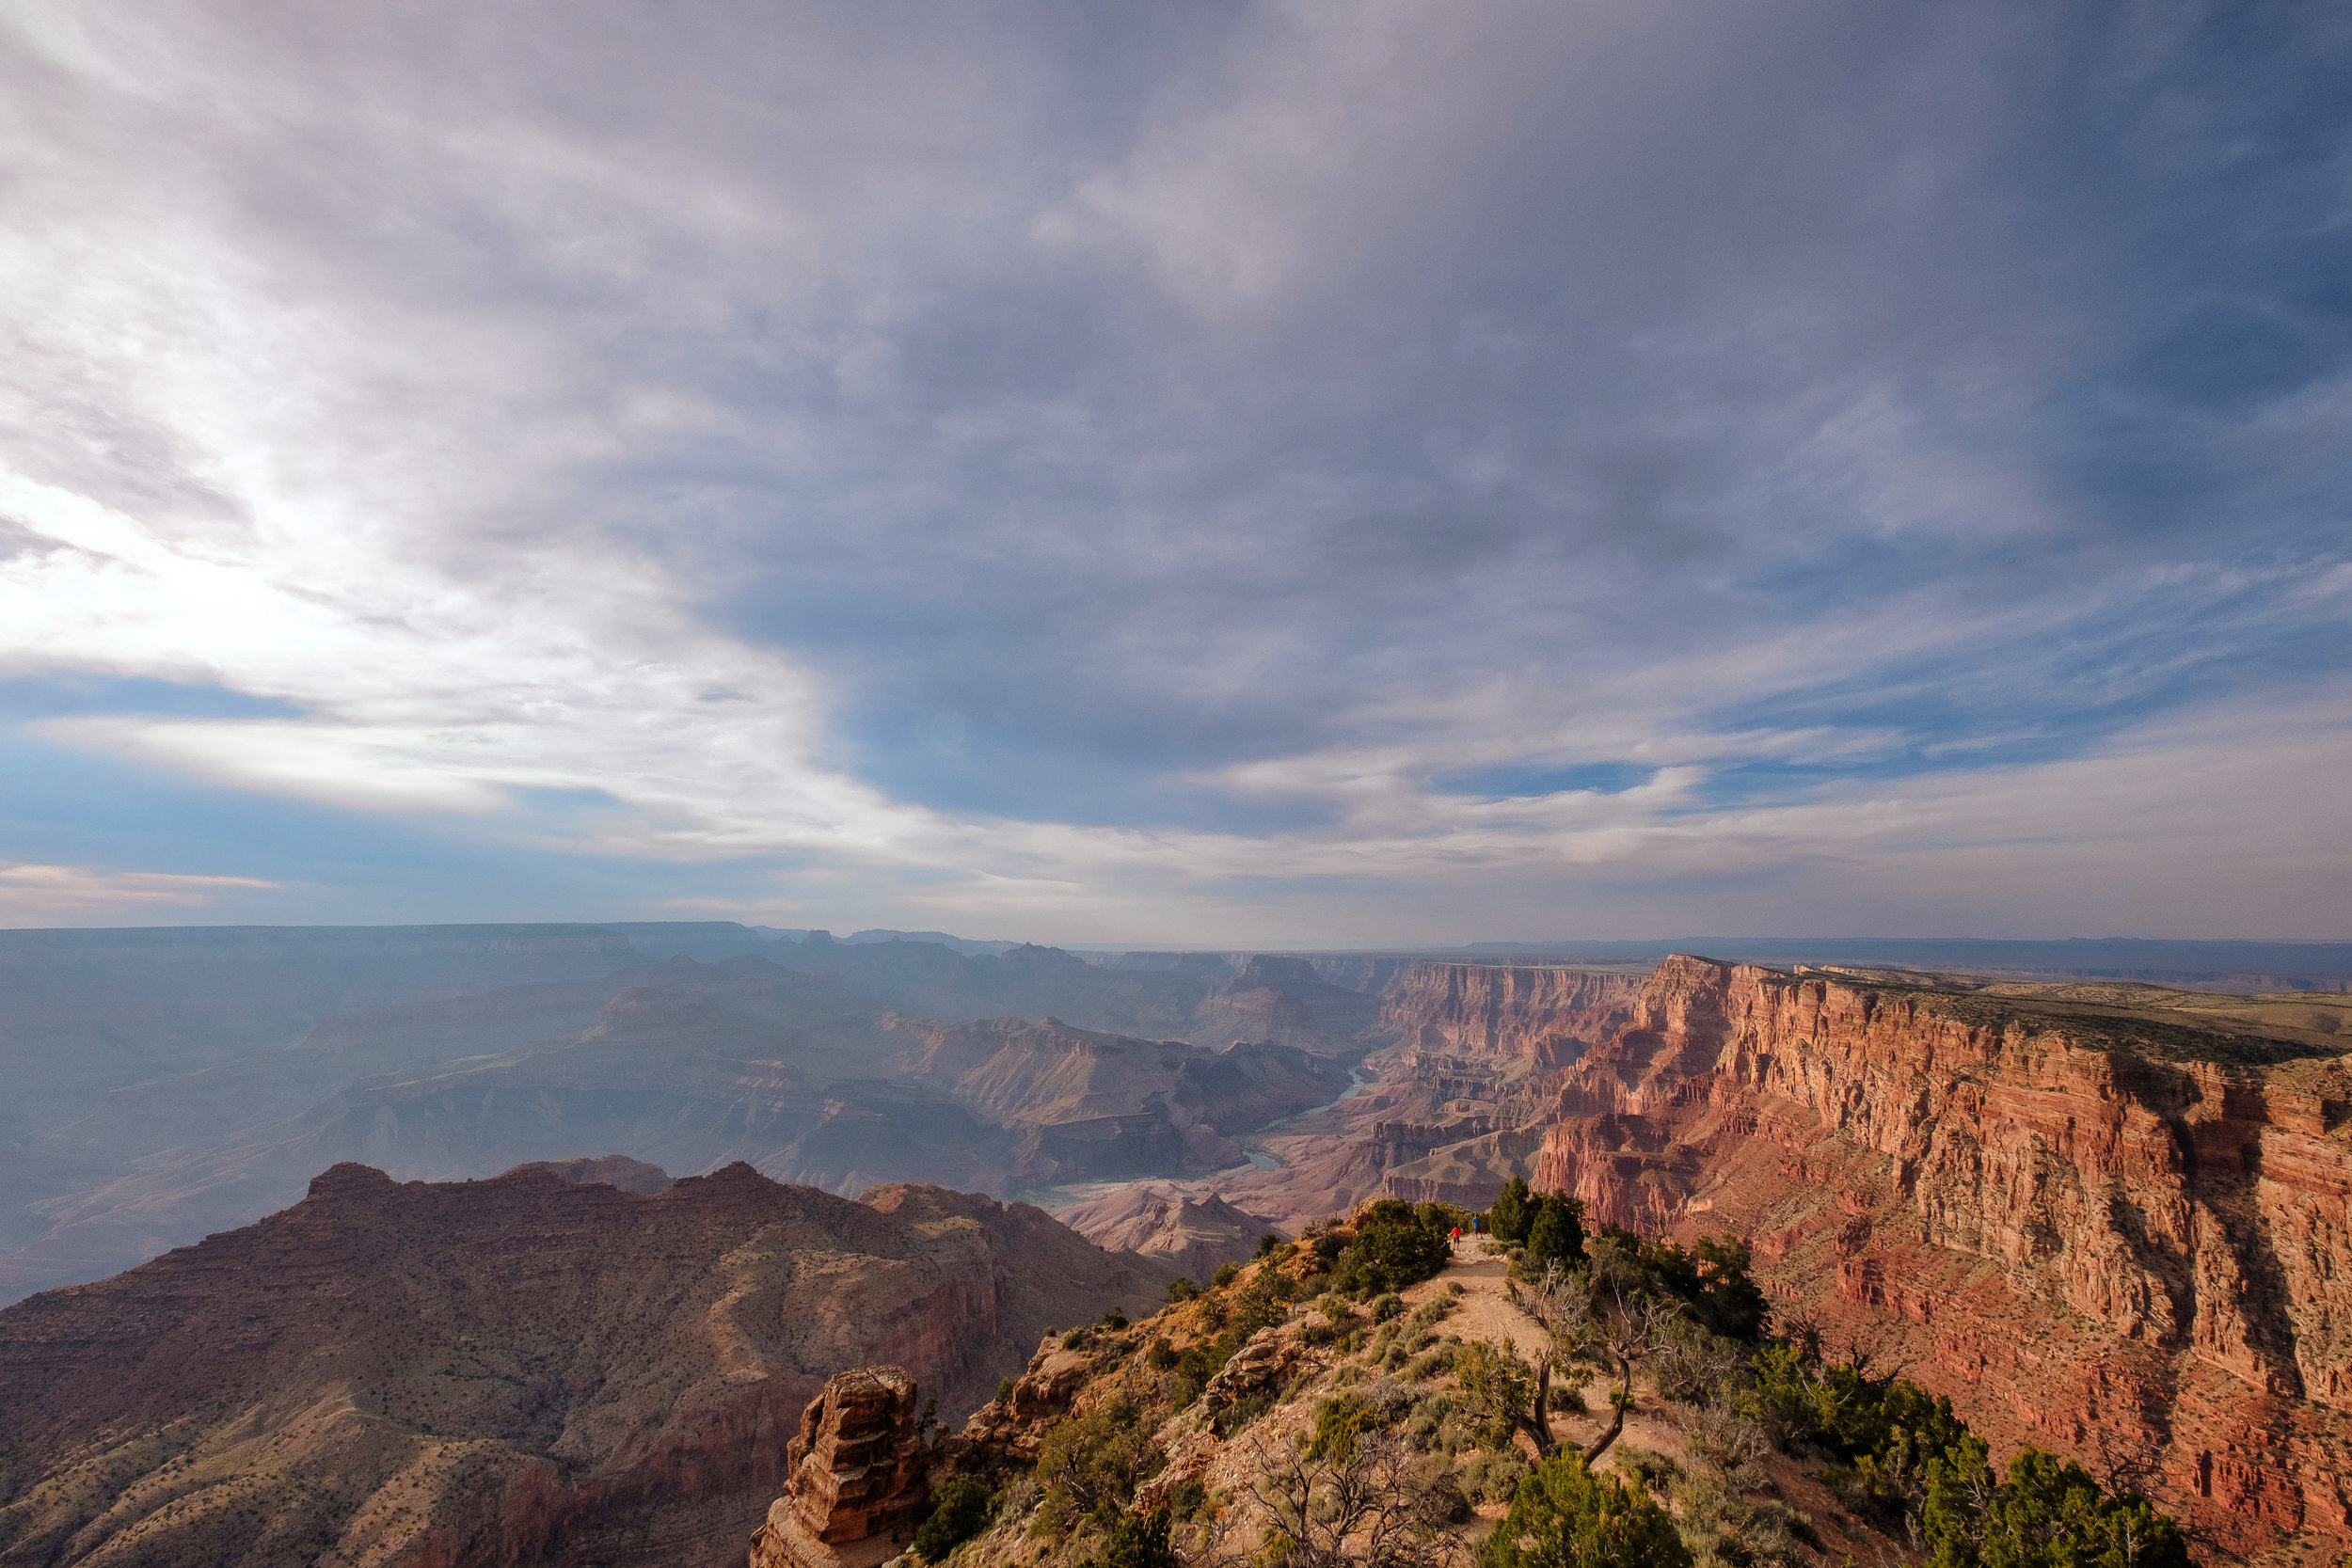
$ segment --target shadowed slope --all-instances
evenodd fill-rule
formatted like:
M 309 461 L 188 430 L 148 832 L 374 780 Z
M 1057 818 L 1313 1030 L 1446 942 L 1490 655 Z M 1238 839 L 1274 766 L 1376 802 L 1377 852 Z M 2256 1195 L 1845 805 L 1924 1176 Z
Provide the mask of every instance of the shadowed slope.
M 535 1168 L 476 1183 L 401 1185 L 367 1166 L 340 1164 L 294 1208 L 96 1284 L 49 1292 L 0 1312 L 0 1564 L 312 1562 L 325 1553 L 349 1563 L 723 1562 L 735 1557 L 774 1488 L 785 1438 L 802 1405 L 833 1371 L 877 1360 L 907 1365 L 952 1415 L 981 1398 L 1047 1327 L 1156 1300 L 1173 1269 L 1104 1254 L 1036 1210 L 927 1187 L 884 1187 L 859 1203 L 768 1180 L 740 1164 L 645 1195 Z

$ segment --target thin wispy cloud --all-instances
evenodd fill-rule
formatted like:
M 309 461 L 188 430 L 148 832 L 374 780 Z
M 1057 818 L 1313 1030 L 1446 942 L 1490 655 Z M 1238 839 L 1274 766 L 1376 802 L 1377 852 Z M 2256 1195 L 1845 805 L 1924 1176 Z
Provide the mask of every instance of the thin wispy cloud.
M 2352 116 L 2336 91 L 2352 40 L 2332 12 L 1955 7 L 1329 6 L 1300 1 L 1125 16 L 1018 5 L 649 18 L 630 8 L 85 7 L 0 18 L 0 142 L 11 211 L 0 255 L 0 706 L 13 717 L 0 855 L 98 864 L 105 820 L 49 803 L 97 778 L 124 800 L 123 873 L 223 879 L 290 918 L 753 910 L 807 924 L 963 925 L 1065 940 L 1350 942 L 1763 927 L 2342 936 L 2349 736 Z M 210 801 L 298 802 L 302 844 Z M 444 844 L 427 885 L 366 869 Z
M 177 911 L 205 910 L 226 895 L 274 891 L 278 885 L 264 879 L 112 870 L 81 866 L 0 863 L 0 911 L 14 925 L 70 924 L 86 920 L 152 919 Z

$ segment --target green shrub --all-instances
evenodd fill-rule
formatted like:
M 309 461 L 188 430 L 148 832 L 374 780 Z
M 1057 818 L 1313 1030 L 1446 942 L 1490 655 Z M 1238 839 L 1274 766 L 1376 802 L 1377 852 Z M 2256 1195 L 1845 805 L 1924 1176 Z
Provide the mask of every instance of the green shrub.
M 1935 1398 L 1901 1378 L 1872 1379 L 1850 1363 L 1820 1367 L 1790 1344 L 1765 1347 L 1751 1358 L 1756 1413 L 1782 1447 L 1808 1446 L 1850 1465 L 1866 1456 L 1884 1456 L 1900 1442 L 1923 1446 L 1928 1454 L 1940 1454 L 1966 1435 L 1966 1428 L 1952 1412 L 1948 1399 Z
M 1199 1288 L 1190 1277 L 1180 1276 L 1169 1282 L 1166 1291 L 1169 1305 L 1179 1305 L 1196 1298 L 1200 1293 Z
M 1409 1222 L 1405 1224 L 1359 1224 L 1356 1238 L 1342 1254 L 1333 1270 L 1333 1287 L 1362 1298 L 1399 1291 L 1440 1273 L 1452 1256 L 1444 1238 Z
M 1168 1338 L 1164 1337 L 1153 1341 L 1146 1352 L 1145 1359 L 1148 1366 L 1156 1370 L 1164 1371 L 1177 1365 L 1181 1357 Z
M 1213 1273 L 1211 1278 L 1212 1288 L 1222 1289 L 1232 1284 L 1240 1273 L 1240 1264 L 1229 1261 L 1218 1266 Z
M 1535 1375 L 1509 1346 L 1483 1340 L 1472 1340 L 1459 1348 L 1453 1357 L 1453 1368 L 1459 1379 L 1460 1402 L 1476 1419 L 1478 1439 L 1490 1448 L 1508 1441 L 1512 1432 L 1533 1417 Z
M 1514 1175 L 1505 1184 L 1502 1191 L 1490 1205 L 1485 1216 L 1486 1227 L 1494 1236 L 1507 1243 L 1522 1243 L 1526 1241 L 1528 1227 L 1532 1218 L 1529 1185 L 1524 1178 Z
M 958 1547 L 985 1530 L 992 1513 L 990 1490 L 974 1476 L 954 1476 L 934 1491 L 930 1513 L 917 1528 L 914 1540 L 914 1550 L 929 1563 L 939 1564 Z
M 1083 1568 L 1181 1568 L 1181 1562 L 1171 1544 L 1169 1515 L 1164 1511 L 1147 1514 L 1130 1512 L 1121 1515 L 1107 1533 L 1101 1552 L 1087 1561 Z
M 1479 1450 L 1465 1462 L 1457 1476 L 1457 1484 L 1465 1496 L 1477 1501 L 1504 1502 L 1512 1500 L 1530 1470 L 1518 1452 L 1506 1450 Z
M 1401 1375 L 1411 1381 L 1419 1382 L 1451 1370 L 1454 1362 L 1454 1347 L 1450 1344 L 1440 1344 L 1407 1363 Z
M 1930 1465 L 1923 1518 L 1926 1545 L 1932 1568 L 2186 1568 L 2189 1560 L 2178 1526 L 2136 1496 L 2108 1497 L 2080 1465 L 2029 1447 L 2011 1459 L 2006 1482 L 1994 1485 L 1985 1443 L 1968 1434 Z
M 1469 1230 L 1470 1219 L 1469 1212 L 1451 1204 L 1433 1200 L 1422 1203 L 1415 1212 L 1416 1220 L 1423 1228 L 1440 1236 L 1446 1236 L 1455 1228 Z
M 1371 1304 L 1372 1318 L 1375 1323 L 1386 1323 L 1401 1315 L 1404 1309 L 1401 1295 L 1391 1291 L 1377 1296 Z
M 1044 1434 L 1034 1476 L 1046 1492 L 1038 1513 L 1038 1529 L 1057 1539 L 1087 1518 L 1108 1528 L 1131 1503 L 1136 1484 L 1157 1472 L 1166 1458 L 1150 1440 L 1150 1427 L 1139 1405 L 1124 1398 L 1109 1402 L 1086 1415 L 1065 1419 Z
M 1379 1430 L 1384 1424 L 1378 1410 L 1354 1392 L 1322 1402 L 1315 1410 L 1313 1433 L 1307 1452 L 1309 1458 L 1328 1457 L 1343 1466 L 1353 1456 L 1357 1445 L 1363 1436 Z
M 1580 1454 L 1570 1453 L 1539 1465 L 1519 1485 L 1508 1513 L 1479 1550 L 1481 1568 L 1691 1568 L 1692 1560 L 1670 1517 L 1647 1497 L 1608 1477 L 1597 1477 L 1587 1470 Z
M 1620 1443 L 1615 1449 L 1618 1465 L 1628 1474 L 1640 1481 L 1645 1487 L 1661 1497 L 1669 1497 L 1674 1486 L 1684 1475 L 1683 1467 L 1670 1456 L 1627 1443 Z
M 1582 1201 L 1558 1193 L 1542 1195 L 1531 1216 L 1526 1236 L 1526 1271 L 1538 1277 L 1548 1264 L 1556 1261 L 1565 1266 L 1582 1259 L 1585 1254 Z

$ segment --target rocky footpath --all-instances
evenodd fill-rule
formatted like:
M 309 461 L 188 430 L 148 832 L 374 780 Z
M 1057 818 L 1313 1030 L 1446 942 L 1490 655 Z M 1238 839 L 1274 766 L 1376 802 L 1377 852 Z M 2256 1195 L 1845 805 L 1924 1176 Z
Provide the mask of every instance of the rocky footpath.
M 2031 1443 L 2079 1458 L 2095 1471 L 2148 1486 L 2219 1555 L 2332 1560 L 2352 1537 L 2352 1072 L 2320 1049 L 2090 1012 L 2058 1013 L 1920 982 L 1773 971 L 1678 957 L 1659 967 L 1621 1030 L 1561 1075 L 1534 1184 L 1577 1193 L 1597 1220 L 1677 1235 L 1734 1234 L 1750 1242 L 1779 1311 L 1942 1394 L 1998 1448 Z
M 1172 1268 L 1103 1253 L 1035 1209 L 919 1185 L 877 1188 L 859 1203 L 768 1180 L 744 1164 L 663 1185 L 638 1165 L 604 1167 L 642 1192 L 545 1168 L 460 1184 L 399 1183 L 366 1166 L 331 1168 L 294 1208 L 95 1284 L 45 1292 L 0 1313 L 0 1565 L 92 1562 L 299 1564 L 662 1564 L 741 1562 L 744 1543 L 782 1482 L 787 1443 L 829 1376 L 847 1366 L 902 1366 L 954 1411 L 982 1399 L 1047 1326 L 1158 1302 Z
M 1179 1561 L 1216 1563 L 1375 1561 L 1428 1568 L 1470 1568 L 1540 1452 L 1603 1450 L 1596 1467 L 1630 1496 L 1670 1502 L 1700 1561 L 1802 1564 L 1901 1560 L 1902 1546 L 1854 1518 L 1820 1479 L 1820 1465 L 1753 1444 L 1740 1449 L 1732 1475 L 1697 1509 L 1686 1482 L 1707 1471 L 1724 1433 L 1640 1375 L 1629 1413 L 1565 1398 L 1539 1411 L 1532 1405 L 1533 1364 L 1555 1348 L 1528 1291 L 1476 1238 L 1460 1239 L 1437 1275 L 1364 1302 L 1329 1291 L 1321 1240 L 1345 1242 L 1362 1222 L 1342 1227 L 1258 1259 L 1224 1286 L 1142 1321 L 1081 1328 L 1041 1342 L 1025 1373 L 940 1451 L 944 1467 L 981 1475 L 994 1490 L 994 1509 L 952 1560 L 975 1568 L 1089 1568 L 1117 1556 L 1120 1529 L 1151 1515 L 1164 1520 Z M 1510 1402 L 1516 1417 L 1498 1421 L 1498 1398 Z

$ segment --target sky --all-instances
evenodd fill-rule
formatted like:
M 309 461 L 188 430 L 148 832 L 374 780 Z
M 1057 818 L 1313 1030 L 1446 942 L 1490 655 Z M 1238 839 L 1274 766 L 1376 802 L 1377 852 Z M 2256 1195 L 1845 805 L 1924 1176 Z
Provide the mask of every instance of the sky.
M 2352 939 L 2352 10 L 2331 4 L 1654 3 L 723 4 L 0 2 L 0 926 L 691 918 L 1141 944 L 1375 944 L 1718 932 Z

